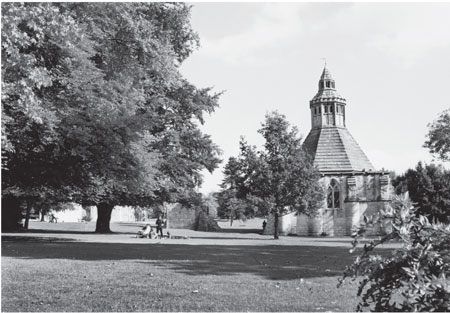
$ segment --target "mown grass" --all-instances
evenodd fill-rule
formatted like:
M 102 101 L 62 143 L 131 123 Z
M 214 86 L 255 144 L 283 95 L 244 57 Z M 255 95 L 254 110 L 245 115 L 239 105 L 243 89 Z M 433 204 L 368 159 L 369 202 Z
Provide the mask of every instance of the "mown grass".
M 350 283 L 336 289 L 337 281 L 346 265 L 350 264 L 352 257 L 348 252 L 348 247 L 278 245 L 273 241 L 266 245 L 216 245 L 212 244 L 191 245 L 181 239 L 179 244 L 106 243 L 59 240 L 56 235 L 51 238 L 27 237 L 2 237 L 2 311 L 211 311 L 354 311 L 356 304 L 356 283 Z

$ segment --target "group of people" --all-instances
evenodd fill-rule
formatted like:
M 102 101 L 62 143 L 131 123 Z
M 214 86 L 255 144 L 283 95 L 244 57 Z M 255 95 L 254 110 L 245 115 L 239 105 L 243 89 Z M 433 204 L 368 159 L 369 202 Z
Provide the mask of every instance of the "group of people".
M 138 231 L 136 237 L 143 238 L 147 238 L 154 239 L 160 237 L 158 238 L 163 238 L 163 228 L 164 224 L 163 220 L 159 217 L 158 217 L 155 224 L 156 224 L 156 233 L 155 230 L 150 224 L 146 224 L 142 229 Z

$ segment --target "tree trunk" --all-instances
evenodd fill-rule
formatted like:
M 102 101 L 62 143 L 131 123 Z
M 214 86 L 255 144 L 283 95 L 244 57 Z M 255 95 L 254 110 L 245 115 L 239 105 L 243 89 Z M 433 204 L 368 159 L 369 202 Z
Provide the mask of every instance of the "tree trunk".
M 45 213 L 43 209 L 41 209 L 40 212 L 40 221 L 43 222 L 45 221 Z
M 274 239 L 279 239 L 279 229 L 278 231 L 279 213 L 277 212 L 275 212 L 274 217 Z
M 23 215 L 22 217 L 22 212 L 20 202 L 17 198 L 10 196 L 1 196 L 1 223 L 2 231 L 6 232 L 11 231 L 16 231 L 23 228 L 23 224 L 18 225 L 22 222 Z
M 114 207 L 114 204 L 106 203 L 98 203 L 97 206 L 98 215 L 97 218 L 96 228 L 95 232 L 98 233 L 111 233 L 110 226 L 110 224 L 111 214 Z
M 29 227 L 29 223 L 31 208 L 32 206 L 30 201 L 27 201 L 26 212 L 24 227 L 24 229 L 28 229 Z

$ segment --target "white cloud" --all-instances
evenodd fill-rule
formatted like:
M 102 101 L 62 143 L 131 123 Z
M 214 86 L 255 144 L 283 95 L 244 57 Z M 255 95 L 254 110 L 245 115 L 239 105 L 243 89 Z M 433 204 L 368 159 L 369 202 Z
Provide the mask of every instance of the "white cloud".
M 245 63 L 250 64 L 254 64 L 262 61 L 267 64 L 267 57 L 262 56 L 264 49 L 275 45 L 294 37 L 302 32 L 303 28 L 302 22 L 298 13 L 299 4 L 285 4 L 281 5 L 272 3 L 264 3 L 260 11 L 254 14 L 254 21 L 247 29 L 243 29 L 240 33 L 230 35 L 217 39 L 202 38 L 202 46 L 199 51 L 200 55 L 214 58 L 218 58 L 228 63 L 235 64 Z
M 326 38 L 336 45 L 335 39 L 339 38 L 339 44 L 348 45 L 361 38 L 364 42 L 366 48 L 375 50 L 386 55 L 405 67 L 410 67 L 418 62 L 431 51 L 444 47 L 450 47 L 450 3 L 360 3 L 349 5 L 313 5 L 306 3 L 265 3 L 254 7 L 255 11 L 250 14 L 248 18 L 252 20 L 249 26 L 240 31 L 217 38 L 202 37 L 202 46 L 199 51 L 199 55 L 222 60 L 229 64 L 257 64 L 270 62 L 269 55 L 265 50 L 276 48 L 284 43 L 300 41 L 300 36 L 305 37 L 309 36 L 314 41 Z M 233 19 L 228 22 L 233 24 Z
M 445 47 L 450 47 L 450 38 L 449 34 L 450 26 L 450 4 L 444 3 L 424 4 L 426 3 L 394 4 L 389 4 L 382 5 L 378 4 L 373 6 L 362 4 L 353 7 L 352 15 L 360 21 L 365 19 L 366 25 L 361 29 L 370 29 L 374 31 L 367 31 L 367 46 L 375 49 L 391 57 L 402 65 L 407 68 L 421 61 L 421 58 L 427 55 L 430 51 Z

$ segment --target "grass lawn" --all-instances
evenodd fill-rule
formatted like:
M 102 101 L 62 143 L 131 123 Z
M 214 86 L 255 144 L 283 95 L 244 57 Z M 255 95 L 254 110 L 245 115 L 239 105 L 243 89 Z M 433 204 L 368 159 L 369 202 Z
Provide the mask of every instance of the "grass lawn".
M 60 227 L 53 232 L 37 230 L 21 234 L 2 234 L 2 311 L 354 311 L 357 299 L 355 297 L 357 285 L 355 281 L 337 289 L 336 284 L 345 266 L 351 262 L 353 256 L 348 253 L 349 248 L 348 239 L 306 239 L 299 237 L 283 237 L 277 242 L 263 235 L 230 232 L 218 233 L 205 233 L 186 231 L 191 239 L 154 240 L 133 238 L 133 231 L 138 227 L 131 225 L 123 225 L 123 232 L 112 235 L 100 235 L 77 232 L 77 228 L 87 226 L 62 225 L 34 222 L 34 227 Z M 121 230 L 116 224 L 112 230 Z M 69 229 L 65 234 L 61 227 Z

